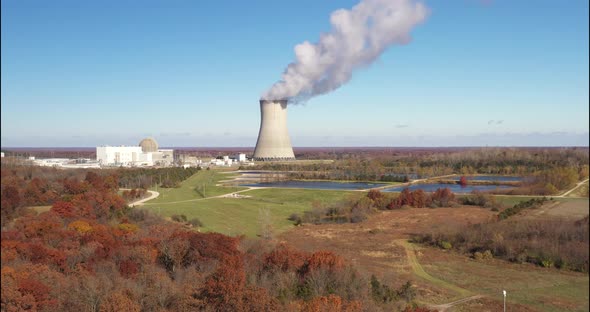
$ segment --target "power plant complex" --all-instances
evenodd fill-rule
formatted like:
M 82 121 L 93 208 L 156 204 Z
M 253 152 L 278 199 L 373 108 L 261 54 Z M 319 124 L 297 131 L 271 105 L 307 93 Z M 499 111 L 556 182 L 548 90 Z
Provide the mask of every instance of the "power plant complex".
M 105 166 L 154 166 L 152 165 L 168 166 L 172 165 L 174 161 L 173 153 L 173 149 L 159 149 L 156 141 L 152 138 L 146 138 L 141 141 L 138 146 L 102 146 L 96 147 L 96 159 L 100 165 Z
M 259 133 L 253 157 L 257 161 L 266 161 L 295 160 L 295 158 L 288 133 L 287 124 L 287 100 L 260 100 L 261 120 Z

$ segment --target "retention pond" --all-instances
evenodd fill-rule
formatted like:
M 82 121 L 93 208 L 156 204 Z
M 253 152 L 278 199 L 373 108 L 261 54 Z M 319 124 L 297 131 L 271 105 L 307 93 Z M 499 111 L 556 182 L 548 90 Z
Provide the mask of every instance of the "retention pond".
M 357 182 L 344 182 L 322 181 L 305 181 L 292 180 L 288 181 L 264 182 L 256 183 L 252 183 L 240 184 L 240 186 L 259 187 L 291 188 L 304 189 L 338 190 L 361 190 L 374 188 L 379 187 L 387 186 L 389 184 L 381 183 Z

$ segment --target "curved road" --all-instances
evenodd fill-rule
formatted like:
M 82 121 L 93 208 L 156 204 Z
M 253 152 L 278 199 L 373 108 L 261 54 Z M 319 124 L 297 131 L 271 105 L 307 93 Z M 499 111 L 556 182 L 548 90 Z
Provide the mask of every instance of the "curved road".
M 199 198 L 184 200 L 177 201 L 165 202 L 158 203 L 158 205 L 161 205 L 172 204 L 190 202 L 206 200 L 216 198 L 220 198 L 231 197 L 235 194 L 238 194 L 244 192 L 250 191 L 256 189 L 260 189 L 260 187 L 249 187 L 246 189 L 242 190 L 223 194 L 214 196 Z M 146 201 L 151 199 L 153 198 L 148 198 L 143 201 Z
M 146 191 L 151 194 L 150 195 L 150 196 L 135 201 L 128 204 L 129 207 L 142 206 L 145 202 L 158 197 L 160 195 L 159 192 L 148 190 Z M 123 190 L 127 190 L 125 189 L 120 189 Z

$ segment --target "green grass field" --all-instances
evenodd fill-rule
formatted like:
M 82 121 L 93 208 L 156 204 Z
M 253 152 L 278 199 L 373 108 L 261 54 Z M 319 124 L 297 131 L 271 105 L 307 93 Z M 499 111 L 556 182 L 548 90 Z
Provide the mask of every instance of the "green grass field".
M 235 187 L 230 187 L 216 186 L 220 181 L 230 179 L 236 175 L 234 174 L 218 170 L 202 170 L 192 176 L 186 180 L 182 182 L 180 188 L 153 188 L 151 189 L 160 193 L 159 197 L 149 202 L 151 204 L 165 203 L 179 201 L 199 199 L 216 196 L 241 190 L 246 189 L 247 188 Z
M 508 195 L 506 196 L 494 196 L 495 200 L 500 203 L 507 207 L 511 207 L 521 202 L 522 201 L 527 201 L 533 198 L 538 198 L 543 196 L 512 196 Z
M 311 209 L 313 201 L 326 202 L 336 201 L 352 196 L 362 196 L 362 192 L 291 189 L 259 189 L 241 192 L 240 195 L 251 196 L 247 198 L 209 198 L 211 197 L 234 192 L 246 188 L 214 186 L 221 180 L 228 179 L 233 175 L 212 170 L 200 172 L 181 183 L 181 187 L 173 189 L 157 189 L 161 196 L 146 203 L 143 208 L 151 210 L 165 217 L 178 214 L 186 215 L 187 219 L 198 218 L 204 225 L 202 231 L 213 231 L 231 235 L 245 235 L 251 237 L 258 235 L 262 228 L 262 224 L 271 223 L 275 233 L 280 233 L 292 227 L 292 222 L 286 219 L 293 213 L 299 213 Z M 195 191 L 195 187 L 205 187 L 205 197 L 199 192 Z

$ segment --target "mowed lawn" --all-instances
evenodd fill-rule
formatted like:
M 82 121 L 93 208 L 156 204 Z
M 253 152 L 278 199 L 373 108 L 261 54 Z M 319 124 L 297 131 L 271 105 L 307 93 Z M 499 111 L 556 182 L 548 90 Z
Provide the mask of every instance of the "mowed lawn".
M 182 183 L 180 188 L 172 189 L 159 189 L 160 197 L 145 204 L 143 208 L 151 210 L 165 217 L 176 215 L 185 215 L 187 219 L 198 218 L 203 224 L 202 231 L 211 231 L 223 233 L 229 235 L 243 235 L 254 237 L 260 234 L 263 226 L 270 223 L 274 233 L 278 234 L 292 227 L 294 222 L 287 220 L 292 213 L 301 213 L 306 210 L 310 210 L 314 202 L 326 203 L 345 199 L 351 197 L 365 196 L 363 192 L 267 188 L 251 190 L 239 193 L 250 197 L 244 198 L 208 198 L 211 197 L 234 192 L 245 188 L 213 186 L 220 180 L 230 179 L 231 175 L 213 171 L 203 171 L 196 174 Z M 207 199 L 193 189 L 205 185 Z
M 247 188 L 215 186 L 223 180 L 228 180 L 236 176 L 236 174 L 230 172 L 218 170 L 203 170 L 198 172 L 186 180 L 181 183 L 179 188 L 152 188 L 152 190 L 159 192 L 161 196 L 148 202 L 151 204 L 163 203 L 199 199 L 216 196 L 245 189 Z

